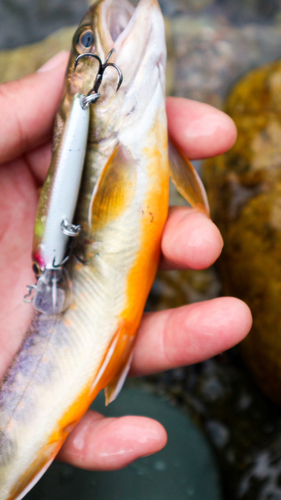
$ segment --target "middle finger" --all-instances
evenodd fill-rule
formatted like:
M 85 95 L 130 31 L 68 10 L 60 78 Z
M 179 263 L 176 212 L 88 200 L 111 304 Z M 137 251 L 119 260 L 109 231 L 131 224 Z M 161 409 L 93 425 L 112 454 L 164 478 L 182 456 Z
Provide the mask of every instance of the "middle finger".
M 171 207 L 169 211 L 169 215 L 163 232 L 161 248 L 162 248 L 162 256 L 160 264 L 162 269 L 203 269 L 213 264 L 220 255 L 223 245 L 223 241 L 218 229 L 212 221 L 204 215 L 198 211 L 187 207 Z

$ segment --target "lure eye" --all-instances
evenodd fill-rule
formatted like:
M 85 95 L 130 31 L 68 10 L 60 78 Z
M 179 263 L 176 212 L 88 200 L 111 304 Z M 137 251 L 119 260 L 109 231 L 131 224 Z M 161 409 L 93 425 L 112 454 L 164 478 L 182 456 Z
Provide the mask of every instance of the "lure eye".
M 76 50 L 78 53 L 82 53 L 86 51 L 88 51 L 93 47 L 94 43 L 94 35 L 91 29 L 89 28 L 83 29 L 83 30 L 79 32 L 76 38 L 75 46 Z
M 37 278 L 39 278 L 41 274 L 41 269 L 37 262 L 34 261 L 33 264 L 32 268 L 34 273 Z

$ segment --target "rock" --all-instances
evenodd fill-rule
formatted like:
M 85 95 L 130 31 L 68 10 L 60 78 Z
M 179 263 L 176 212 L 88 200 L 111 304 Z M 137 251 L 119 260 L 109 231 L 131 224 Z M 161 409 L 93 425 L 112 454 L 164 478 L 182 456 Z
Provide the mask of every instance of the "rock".
M 220 11 L 220 15 L 203 15 L 199 16 L 191 15 L 183 15 L 170 19 L 170 25 L 169 54 L 170 60 L 174 67 L 175 76 L 172 87 L 173 95 L 190 98 L 208 103 L 222 109 L 230 88 L 236 83 L 238 78 L 251 68 L 261 65 L 280 57 L 281 31 L 280 25 L 266 25 L 244 24 L 237 26 L 229 23 L 229 18 Z
M 21 78 L 22 77 L 35 71 L 53 56 L 61 50 L 69 50 L 71 45 L 71 40 L 76 27 L 70 27 L 68 28 L 64 28 L 40 42 L 30 45 L 23 46 L 16 49 L 4 50 L 0 52 L 0 83 Z
M 221 473 L 223 483 L 224 499 L 229 500 L 280 500 L 281 494 L 280 472 L 281 468 L 281 408 L 270 402 L 268 398 L 259 390 L 239 356 L 238 349 L 235 348 L 201 364 L 147 377 L 146 384 L 155 395 L 165 395 L 173 404 L 178 405 L 196 420 L 199 425 L 205 432 L 214 448 Z M 133 380 L 129 382 L 136 384 L 137 380 Z
M 241 347 L 244 356 L 261 387 L 276 403 L 281 404 L 281 322 L 280 308 L 281 288 L 281 117 L 281 62 L 275 62 L 250 73 L 237 84 L 227 101 L 226 110 L 233 118 L 238 128 L 238 139 L 231 151 L 224 155 L 206 162 L 204 172 L 204 179 L 208 191 L 213 218 L 221 230 L 225 243 L 223 254 L 219 261 L 224 293 L 233 295 L 245 300 L 251 308 L 254 319 L 253 329 Z
M 72 24 L 76 24 L 80 21 L 87 9 L 87 0 L 66 0 L 40 0 L 40 3 L 36 0 L 2 0 L 0 3 L 0 17 L 1 21 L 0 40 L 0 48 L 10 49 L 20 45 L 33 43 L 41 40 L 53 32 L 61 28 Z
M 166 15 L 175 17 L 183 13 L 188 13 L 189 15 L 193 13 L 206 15 L 209 16 L 218 16 L 226 18 L 233 24 L 241 25 L 242 23 L 265 22 L 274 21 L 280 12 L 280 4 L 275 0 L 236 0 L 234 3 L 233 0 L 164 0 L 160 0 L 160 4 L 165 14 Z

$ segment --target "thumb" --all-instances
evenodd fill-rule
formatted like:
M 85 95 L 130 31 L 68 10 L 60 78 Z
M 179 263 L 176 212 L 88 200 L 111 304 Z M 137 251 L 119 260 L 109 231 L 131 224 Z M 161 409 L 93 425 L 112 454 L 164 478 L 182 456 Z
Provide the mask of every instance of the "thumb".
M 9 161 L 47 141 L 51 135 L 54 118 L 60 99 L 68 56 L 67 51 L 61 51 L 35 73 L 27 76 L 19 80 L 5 83 L 0 85 L 0 107 L 1 111 L 0 120 L 0 162 Z

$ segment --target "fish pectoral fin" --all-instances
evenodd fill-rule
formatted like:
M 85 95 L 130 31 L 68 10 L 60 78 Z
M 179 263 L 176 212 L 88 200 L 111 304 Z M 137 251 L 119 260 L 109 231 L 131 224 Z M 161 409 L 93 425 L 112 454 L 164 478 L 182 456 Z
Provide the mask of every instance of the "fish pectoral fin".
M 119 143 L 113 152 L 102 172 L 94 190 L 91 201 L 89 211 L 89 225 L 93 231 L 100 230 L 107 224 L 113 221 L 123 213 L 134 197 L 137 179 L 137 162 L 133 157 L 129 149 L 125 146 Z
M 170 139 L 169 141 L 169 159 L 171 179 L 179 192 L 188 202 L 192 207 L 197 209 L 204 213 L 209 217 L 210 213 L 209 205 L 206 192 L 202 182 L 194 167 L 186 156 L 180 151 L 176 147 Z
M 109 346 L 94 381 L 93 381 L 91 398 L 95 397 L 102 389 L 105 389 L 106 405 L 115 399 L 120 391 L 125 380 L 127 374 L 129 370 L 132 356 L 132 350 L 135 338 L 135 331 L 133 332 L 125 320 L 122 321 Z

